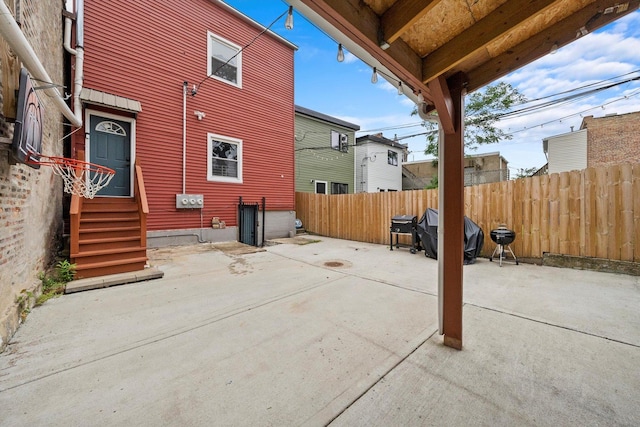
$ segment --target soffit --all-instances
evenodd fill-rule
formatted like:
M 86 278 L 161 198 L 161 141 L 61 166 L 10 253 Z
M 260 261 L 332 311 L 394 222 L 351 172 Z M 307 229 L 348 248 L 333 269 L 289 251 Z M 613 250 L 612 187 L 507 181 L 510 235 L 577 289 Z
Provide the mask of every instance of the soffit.
M 462 78 L 467 91 L 473 91 L 547 54 L 554 48 L 568 44 L 580 37 L 622 17 L 639 8 L 640 0 L 621 2 L 617 0 L 530 0 L 524 1 L 480 0 L 288 0 L 299 11 L 371 66 L 377 66 L 389 73 L 406 85 L 405 93 L 416 96 L 419 90 L 425 97 L 428 104 L 433 104 L 434 95 L 429 89 L 429 83 L 443 79 Z

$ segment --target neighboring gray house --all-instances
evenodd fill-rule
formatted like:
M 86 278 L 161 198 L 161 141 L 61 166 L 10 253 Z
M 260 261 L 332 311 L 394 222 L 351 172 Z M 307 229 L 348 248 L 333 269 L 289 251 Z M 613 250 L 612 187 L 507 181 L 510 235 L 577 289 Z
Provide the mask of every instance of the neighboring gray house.
M 354 193 L 355 187 L 354 183 L 355 133 L 360 127 L 354 124 L 296 105 L 295 110 L 295 192 L 311 192 L 325 194 L 345 194 Z
M 367 192 L 402 191 L 402 163 L 407 160 L 408 146 L 393 140 L 386 138 L 380 134 L 366 135 L 356 139 L 356 192 Z

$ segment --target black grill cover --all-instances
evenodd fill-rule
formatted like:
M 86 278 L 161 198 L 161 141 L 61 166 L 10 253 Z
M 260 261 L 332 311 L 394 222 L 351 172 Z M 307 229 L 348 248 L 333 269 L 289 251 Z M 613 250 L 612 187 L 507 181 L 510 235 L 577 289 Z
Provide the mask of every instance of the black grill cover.
M 417 225 L 417 232 L 425 252 L 425 256 L 437 259 L 438 239 L 437 233 L 438 231 L 438 211 L 429 207 L 423 215 Z M 481 228 L 466 216 L 464 218 L 464 264 L 473 264 L 476 260 L 482 249 L 484 241 L 484 234 Z

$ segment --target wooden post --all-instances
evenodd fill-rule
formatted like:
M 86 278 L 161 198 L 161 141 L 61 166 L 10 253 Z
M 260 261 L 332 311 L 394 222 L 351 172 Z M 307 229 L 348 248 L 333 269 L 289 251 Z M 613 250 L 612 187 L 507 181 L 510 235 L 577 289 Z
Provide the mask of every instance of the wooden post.
M 444 141 L 441 141 L 439 165 L 441 169 L 439 212 L 439 251 L 438 255 L 439 265 L 439 283 L 441 319 L 441 332 L 444 336 L 444 345 L 460 350 L 462 348 L 463 268 L 464 234 L 464 156 L 463 131 L 463 80 L 461 75 L 456 75 L 449 83 L 441 79 L 436 93 L 443 98 L 435 102 L 439 116 L 448 116 L 446 121 L 454 127 L 449 130 L 444 126 Z

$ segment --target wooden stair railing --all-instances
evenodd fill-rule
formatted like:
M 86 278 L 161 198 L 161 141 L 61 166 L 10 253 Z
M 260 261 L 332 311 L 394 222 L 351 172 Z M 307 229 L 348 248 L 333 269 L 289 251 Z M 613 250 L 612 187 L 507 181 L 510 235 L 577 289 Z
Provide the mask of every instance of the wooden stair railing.
M 146 230 L 147 216 L 149 212 L 141 166 L 135 164 L 134 197 L 97 197 L 93 199 L 86 199 L 73 195 L 71 200 L 70 213 L 71 242 L 70 249 L 72 262 L 76 264 L 76 279 L 143 270 L 147 262 L 146 247 Z
M 147 218 L 149 211 L 142 169 L 136 162 L 135 167 L 135 176 L 134 197 L 138 205 L 138 209 L 140 217 L 140 247 L 146 247 L 146 240 Z

